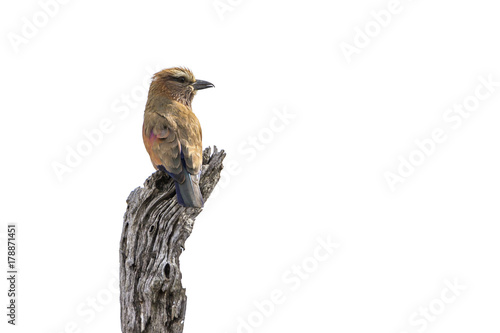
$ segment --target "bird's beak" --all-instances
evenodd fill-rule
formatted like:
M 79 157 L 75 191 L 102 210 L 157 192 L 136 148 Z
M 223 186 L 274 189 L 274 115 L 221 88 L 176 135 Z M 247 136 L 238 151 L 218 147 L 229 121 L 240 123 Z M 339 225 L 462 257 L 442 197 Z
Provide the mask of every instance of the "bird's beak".
M 200 80 L 196 80 L 192 85 L 195 90 L 200 90 L 208 88 L 215 87 L 213 84 L 207 81 Z

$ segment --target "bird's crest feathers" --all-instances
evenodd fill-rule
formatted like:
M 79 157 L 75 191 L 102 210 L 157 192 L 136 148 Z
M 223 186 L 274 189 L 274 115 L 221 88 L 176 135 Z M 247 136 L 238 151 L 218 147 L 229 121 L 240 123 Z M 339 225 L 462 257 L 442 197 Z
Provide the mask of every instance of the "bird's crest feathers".
M 179 78 L 185 78 L 187 82 L 195 82 L 196 80 L 193 73 L 188 68 L 184 67 L 173 67 L 175 68 L 170 68 L 160 71 L 153 75 L 153 81 L 156 81 L 160 79 Z

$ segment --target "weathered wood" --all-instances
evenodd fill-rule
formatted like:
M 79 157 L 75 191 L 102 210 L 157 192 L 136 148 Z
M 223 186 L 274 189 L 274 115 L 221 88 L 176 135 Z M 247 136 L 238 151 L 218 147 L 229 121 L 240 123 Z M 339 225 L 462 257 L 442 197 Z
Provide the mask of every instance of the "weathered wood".
M 182 207 L 177 203 L 174 184 L 171 178 L 158 170 L 146 180 L 143 187 L 139 187 L 132 191 L 127 200 L 128 207 L 125 214 L 120 246 L 120 285 L 121 325 L 123 333 L 149 332 L 154 333 L 182 333 L 186 308 L 186 294 L 181 282 L 181 273 L 179 263 L 179 257 L 184 248 L 184 243 L 191 233 L 195 218 L 203 209 Z M 214 154 L 209 147 L 203 152 L 203 165 L 200 186 L 205 203 L 219 180 L 225 153 L 214 148 Z

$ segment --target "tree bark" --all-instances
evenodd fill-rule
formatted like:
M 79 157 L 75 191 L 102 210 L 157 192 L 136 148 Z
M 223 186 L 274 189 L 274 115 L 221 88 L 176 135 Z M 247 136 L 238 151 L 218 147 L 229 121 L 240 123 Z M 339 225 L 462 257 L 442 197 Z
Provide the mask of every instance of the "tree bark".
M 120 245 L 120 285 L 121 325 L 123 333 L 137 333 L 141 332 L 152 333 L 181 333 L 183 329 L 187 300 L 185 290 L 182 286 L 179 257 L 184 249 L 184 243 L 191 233 L 195 219 L 202 209 L 181 207 L 177 202 L 173 180 L 163 172 L 157 171 L 146 180 L 143 187 L 139 187 L 132 191 L 128 198 Z M 205 203 L 219 180 L 225 153 L 214 148 L 213 155 L 208 147 L 203 153 L 203 163 L 200 187 Z

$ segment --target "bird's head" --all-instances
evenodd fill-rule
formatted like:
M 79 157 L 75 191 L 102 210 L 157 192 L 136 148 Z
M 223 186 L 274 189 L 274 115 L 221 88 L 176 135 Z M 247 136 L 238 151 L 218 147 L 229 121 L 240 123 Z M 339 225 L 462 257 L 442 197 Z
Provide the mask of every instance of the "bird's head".
M 191 103 L 197 91 L 208 88 L 214 87 L 213 83 L 201 80 L 196 80 L 193 74 L 189 69 L 182 67 L 177 67 L 173 68 L 165 69 L 155 74 L 151 84 L 150 93 L 166 95 L 169 99 L 174 100 L 187 106 L 191 107 Z

